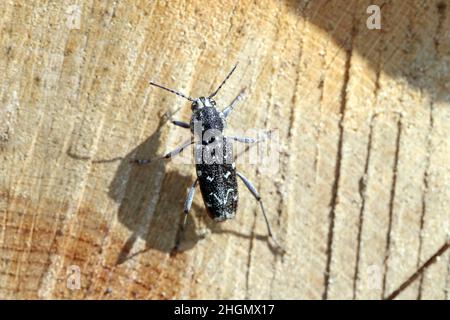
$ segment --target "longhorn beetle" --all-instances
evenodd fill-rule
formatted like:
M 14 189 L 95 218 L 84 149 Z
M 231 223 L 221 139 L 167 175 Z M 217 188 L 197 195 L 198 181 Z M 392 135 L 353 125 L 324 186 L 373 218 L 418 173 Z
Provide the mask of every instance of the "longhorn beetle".
M 258 141 L 254 138 L 229 136 L 224 138 L 223 133 L 226 126 L 226 119 L 237 104 L 242 98 L 244 92 L 239 93 L 231 104 L 222 111 L 216 110 L 216 102 L 212 99 L 219 91 L 236 69 L 236 64 L 215 91 L 207 97 L 192 98 L 182 93 L 152 82 L 149 84 L 175 94 L 192 102 L 191 106 L 192 112 L 190 123 L 170 119 L 174 125 L 191 130 L 191 138 L 174 150 L 156 159 L 168 159 L 177 155 L 195 142 L 194 155 L 197 177 L 189 190 L 184 206 L 184 218 L 182 227 L 184 231 L 188 214 L 192 204 L 197 184 L 199 184 L 204 203 L 208 214 L 211 218 L 218 222 L 224 221 L 235 217 L 238 201 L 237 176 L 240 178 L 258 202 L 265 220 L 269 236 L 280 250 L 284 251 L 278 244 L 272 231 L 259 193 L 250 181 L 242 174 L 236 171 L 231 141 L 235 141 L 250 144 Z M 135 159 L 130 161 L 139 165 L 147 165 L 155 159 Z

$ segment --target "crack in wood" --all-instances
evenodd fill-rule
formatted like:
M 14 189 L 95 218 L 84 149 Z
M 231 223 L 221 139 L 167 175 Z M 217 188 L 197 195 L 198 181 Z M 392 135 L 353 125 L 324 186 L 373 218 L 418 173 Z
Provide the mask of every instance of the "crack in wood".
M 443 1 L 437 4 L 436 9 L 437 7 L 438 18 L 438 22 L 435 34 L 434 41 L 434 45 L 436 53 L 439 51 L 440 42 L 439 41 L 439 37 L 443 29 L 444 28 L 442 28 L 446 18 L 446 12 L 447 4 Z
M 251 231 L 250 244 L 247 257 L 246 269 L 245 278 L 245 298 L 249 300 L 250 296 L 249 294 L 250 292 L 250 273 L 251 267 L 252 255 L 254 244 L 255 234 L 256 222 L 257 216 L 256 218 L 256 213 L 254 213 L 254 218 L 253 225 Z
M 448 300 L 450 299 L 450 253 L 448 256 L 447 272 L 446 283 L 444 289 L 445 299 Z
M 382 286 L 382 292 L 381 297 L 382 299 L 385 295 L 387 283 L 388 265 L 389 256 L 390 256 L 392 233 L 392 227 L 394 212 L 394 205 L 396 194 L 397 180 L 400 148 L 402 129 L 402 117 L 400 114 L 397 124 L 397 129 L 396 146 L 394 159 L 393 176 L 391 187 L 389 203 L 389 217 L 388 228 L 386 236 L 387 241 L 386 242 L 384 264 L 384 272 Z
M 330 281 L 331 264 L 333 252 L 334 224 L 335 226 L 335 212 L 338 201 L 338 190 L 341 174 L 344 134 L 344 121 L 348 97 L 347 92 L 350 76 L 351 60 L 353 49 L 353 42 L 357 32 L 356 25 L 356 20 L 353 14 L 353 24 L 351 32 L 351 39 L 349 47 L 346 52 L 345 68 L 343 84 L 341 89 L 340 98 L 341 96 L 340 106 L 339 135 L 336 159 L 334 181 L 332 187 L 332 196 L 330 204 L 328 237 L 327 242 L 327 254 L 326 265 L 324 275 L 324 289 L 322 297 L 324 300 L 328 299 L 328 292 Z
M 364 171 L 364 175 L 360 178 L 359 185 L 359 192 L 361 200 L 361 206 L 359 215 L 359 219 L 357 239 L 356 258 L 354 275 L 353 280 L 353 299 L 356 299 L 357 284 L 359 277 L 359 267 L 361 251 L 362 229 L 363 229 L 365 208 L 366 204 L 366 193 L 368 174 L 372 148 L 374 119 L 375 119 L 377 115 L 373 115 L 371 120 L 367 148 L 365 164 Z
M 437 259 L 447 251 L 450 247 L 450 241 L 447 241 L 444 245 L 439 248 L 425 263 L 419 268 L 403 283 L 395 290 L 388 296 L 384 299 L 387 300 L 393 300 L 408 287 L 421 275 L 425 272 L 424 271 L 437 261 Z
M 421 203 L 422 208 L 421 209 L 420 225 L 419 234 L 419 243 L 418 254 L 417 267 L 419 267 L 423 249 L 423 234 L 424 230 L 425 220 L 427 209 L 427 204 L 426 200 L 428 195 L 429 183 L 429 173 L 431 165 L 431 138 L 434 126 L 434 119 L 433 115 L 434 107 L 434 103 L 432 102 L 430 103 L 429 118 L 429 123 L 427 136 L 426 157 L 425 171 L 423 177 L 423 189 Z M 419 281 L 419 287 L 417 297 L 418 301 L 422 298 L 423 282 L 424 278 L 421 274 Z

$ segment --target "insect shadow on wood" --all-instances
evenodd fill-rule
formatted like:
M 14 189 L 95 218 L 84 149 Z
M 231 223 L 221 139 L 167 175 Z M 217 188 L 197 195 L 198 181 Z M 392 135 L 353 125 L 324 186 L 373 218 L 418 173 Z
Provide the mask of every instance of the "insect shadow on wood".
M 286 252 L 279 244 L 272 230 L 261 196 L 251 181 L 236 169 L 232 141 L 247 144 L 255 144 L 270 137 L 270 132 L 268 132 L 266 138 L 262 139 L 254 137 L 224 136 L 228 116 L 243 98 L 245 92 L 245 88 L 238 94 L 228 106 L 221 110 L 217 108 L 214 98 L 237 68 L 237 63 L 235 65 L 211 95 L 193 98 L 181 92 L 154 82 L 149 82 L 150 85 L 179 96 L 191 102 L 192 113 L 189 122 L 171 119 L 173 125 L 190 130 L 190 138 L 175 149 L 162 156 L 147 158 L 138 157 L 134 158 L 129 162 L 139 166 L 145 166 L 159 160 L 170 159 L 178 155 L 184 150 L 193 146 L 194 162 L 197 176 L 189 189 L 183 209 L 184 215 L 182 226 L 183 235 L 194 198 L 196 187 L 199 186 L 208 215 L 216 222 L 221 222 L 235 218 L 238 201 L 238 177 L 259 205 L 261 214 L 265 221 L 267 230 L 270 248 L 282 254 Z M 178 239 L 175 248 L 179 247 Z
M 148 158 L 156 157 L 161 141 L 161 132 L 167 124 L 167 117 L 162 115 L 154 133 L 124 156 L 118 156 L 106 159 L 94 159 L 72 153 L 69 148 L 68 155 L 74 159 L 90 161 L 95 165 L 100 165 L 120 161 L 115 174 L 108 188 L 108 194 L 118 205 L 118 221 L 132 232 L 126 241 L 125 241 L 117 258 L 116 264 L 120 264 L 151 248 L 165 252 L 173 252 L 176 245 L 179 230 L 178 226 L 182 212 L 184 197 L 177 198 L 177 195 L 185 195 L 193 177 L 182 175 L 176 171 L 166 172 L 167 162 L 159 161 L 144 167 L 136 166 L 129 162 L 135 158 Z M 182 250 L 190 249 L 203 237 L 196 234 L 195 222 L 193 218 L 187 226 L 185 238 L 189 241 L 183 242 Z M 145 249 L 133 252 L 133 248 L 138 239 L 145 241 Z M 202 211 L 195 203 L 193 208 L 195 212 Z M 168 190 L 170 197 L 162 190 Z
M 133 165 L 130 161 L 135 158 L 153 158 L 157 156 L 161 143 L 161 133 L 167 126 L 167 117 L 163 116 L 160 120 L 158 126 L 153 134 L 133 149 L 121 160 L 114 177 L 109 187 L 109 196 L 119 204 L 118 213 L 118 220 L 132 233 L 123 245 L 117 259 L 118 265 L 150 249 L 155 249 L 163 252 L 170 253 L 174 251 L 179 237 L 179 223 L 182 212 L 183 199 L 177 198 L 178 195 L 185 194 L 192 180 L 191 176 L 182 175 L 176 170 L 167 172 L 167 162 L 159 161 L 143 167 Z M 191 249 L 202 237 L 196 234 L 195 221 L 192 222 L 186 232 L 192 241 L 185 243 L 184 250 Z M 133 247 L 138 239 L 145 240 L 145 249 L 134 251 Z M 195 206 L 194 210 L 198 211 L 199 207 Z
M 345 51 L 349 58 L 353 51 L 366 60 L 369 68 L 376 74 L 376 88 L 378 92 L 380 74 L 386 74 L 397 79 L 404 81 L 417 90 L 424 91 L 438 101 L 449 101 L 450 97 L 446 85 L 449 81 L 449 72 L 440 72 L 447 63 L 448 52 L 444 48 L 448 42 L 448 31 L 444 22 L 449 11 L 448 1 L 425 2 L 419 5 L 417 0 L 415 10 L 408 10 L 412 3 L 408 1 L 381 1 L 379 5 L 363 1 L 315 1 L 283 0 L 284 5 L 292 12 L 302 17 L 302 19 L 328 33 L 328 40 L 319 52 L 326 63 L 322 72 L 336 67 L 336 63 Z M 369 27 L 375 17 L 379 22 L 379 28 Z M 304 96 L 308 96 L 308 92 L 316 89 L 312 86 L 304 92 Z M 426 22 L 436 20 L 436 24 Z M 336 49 L 331 46 L 334 42 Z M 410 23 L 413 18 L 415 23 Z M 304 34 L 299 30 L 298 34 Z
M 155 249 L 173 255 L 178 252 L 192 249 L 197 243 L 211 233 L 225 233 L 248 239 L 254 237 L 260 240 L 266 240 L 267 236 L 258 236 L 244 234 L 231 230 L 209 219 L 203 206 L 198 204 L 194 201 L 191 209 L 192 215 L 188 220 L 184 231 L 180 231 L 183 214 L 183 205 L 189 188 L 195 179 L 193 170 L 191 175 L 182 175 L 175 167 L 173 171 L 167 171 L 167 160 L 156 161 L 146 166 L 137 166 L 130 163 L 133 159 L 155 158 L 159 156 L 162 130 L 171 125 L 167 116 L 162 115 L 154 133 L 124 156 L 118 156 L 106 159 L 97 159 L 75 154 L 69 149 L 67 153 L 71 158 L 83 161 L 91 161 L 95 166 L 120 161 L 113 179 L 110 184 L 108 190 L 109 197 L 119 204 L 118 213 L 118 221 L 132 232 L 123 245 L 117 257 L 116 264 L 121 264 L 151 249 Z M 145 241 L 145 248 L 140 250 L 132 250 L 139 239 Z M 189 148 L 183 152 L 193 152 Z

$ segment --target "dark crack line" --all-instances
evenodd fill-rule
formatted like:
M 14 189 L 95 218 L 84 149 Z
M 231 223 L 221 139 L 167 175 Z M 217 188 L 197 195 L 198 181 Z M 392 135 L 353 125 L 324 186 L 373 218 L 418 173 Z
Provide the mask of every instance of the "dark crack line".
M 357 286 L 359 278 L 359 267 L 361 255 L 361 250 L 362 232 L 364 224 L 364 217 L 366 206 L 366 190 L 368 181 L 368 177 L 369 165 L 371 156 L 373 137 L 373 131 L 374 121 L 377 116 L 377 114 L 371 116 L 370 127 L 367 149 L 366 154 L 366 159 L 365 163 L 364 174 L 361 178 L 359 182 L 359 190 L 361 201 L 361 205 L 359 217 L 357 240 L 356 257 L 353 281 L 353 294 L 352 299 L 356 299 L 357 290 Z M 374 93 L 375 100 L 374 105 L 376 106 L 378 102 L 378 97 L 380 90 L 381 63 L 382 57 L 381 51 L 378 52 L 378 61 L 377 66 Z M 382 36 L 377 39 L 377 42 L 381 40 Z M 382 6 L 383 8 L 386 3 L 383 3 Z
M 316 129 L 316 134 L 315 138 L 316 142 L 315 146 L 314 167 L 315 179 L 315 183 L 317 183 L 317 181 L 319 166 L 320 149 L 319 147 L 321 136 L 321 130 L 320 126 Z M 322 71 L 322 73 L 318 87 L 320 91 L 319 104 L 319 124 L 320 124 L 322 120 L 322 116 L 323 102 L 325 91 L 324 87 L 325 83 L 325 75 Z M 326 63 L 325 58 L 324 56 L 321 60 L 321 69 L 323 70 L 324 67 Z
M 294 86 L 295 90 L 295 91 L 291 99 L 292 103 L 292 108 L 290 108 L 289 119 L 288 128 L 287 133 L 288 131 L 287 140 L 291 142 L 294 133 L 293 130 L 296 117 L 296 110 L 297 108 L 295 107 L 297 102 L 298 87 L 300 83 L 300 75 L 299 75 L 301 70 L 298 71 L 296 77 Z M 301 55 L 300 53 L 299 61 L 300 61 Z
M 417 267 L 419 267 L 423 250 L 423 236 L 425 221 L 427 210 L 427 200 L 429 184 L 429 174 L 431 163 L 430 156 L 431 148 L 431 138 L 434 126 L 434 119 L 433 114 L 434 108 L 434 104 L 432 101 L 430 104 L 429 119 L 429 128 L 427 136 L 426 159 L 426 168 L 423 177 L 423 189 L 421 203 L 421 213 L 419 235 L 419 245 L 418 252 Z M 422 299 L 423 282 L 424 278 L 422 274 L 419 280 L 419 288 L 417 296 L 418 301 Z
M 288 137 L 292 137 L 292 134 L 295 116 L 295 111 L 294 113 L 297 97 L 298 85 L 300 81 L 300 69 L 296 74 L 294 92 L 292 98 L 292 103 L 293 107 L 290 112 L 289 119 L 290 120 L 288 132 Z M 277 275 L 277 264 L 278 259 L 275 259 L 274 266 L 274 271 L 271 279 L 270 286 L 270 294 L 272 297 L 273 289 Z M 282 216 L 283 211 L 282 209 L 284 205 L 284 197 L 282 196 L 280 201 L 277 206 L 278 218 L 278 226 Z M 301 67 L 301 59 L 303 51 L 303 45 L 304 43 L 303 38 L 300 38 L 299 49 L 298 62 L 299 60 L 298 66 Z M 284 180 L 286 176 L 286 170 L 282 170 L 282 176 Z M 264 127 L 267 127 L 268 118 L 266 118 Z M 281 193 L 278 186 L 276 188 L 278 194 L 283 194 Z M 286 44 L 288 40 L 287 38 L 284 44 L 284 49 Z M 280 33 L 280 29 L 279 27 L 276 34 Z M 272 84 L 270 92 L 273 92 Z M 290 139 L 290 145 L 294 142 Z M 301 21 L 301 19 L 298 19 L 297 24 Z
M 447 241 L 441 248 L 437 250 L 435 254 L 434 254 L 415 272 L 402 284 L 387 297 L 386 296 L 385 300 L 392 300 L 394 299 L 402 292 L 414 282 L 419 276 L 423 274 L 423 272 L 433 264 L 435 263 L 437 259 L 447 251 L 450 247 L 450 241 Z
M 440 44 L 439 39 L 441 33 L 443 29 L 443 25 L 445 21 L 446 17 L 446 12 L 447 4 L 443 1 L 437 4 L 438 22 L 434 38 L 434 45 L 436 53 L 438 53 Z
M 357 285 L 359 278 L 359 268 L 361 253 L 361 249 L 362 233 L 364 222 L 364 218 L 366 203 L 366 191 L 368 180 L 369 163 L 370 163 L 371 154 L 373 138 L 373 131 L 374 121 L 378 114 L 374 114 L 371 118 L 370 123 L 370 128 L 367 147 L 364 174 L 360 179 L 359 184 L 359 190 L 361 201 L 361 205 L 359 217 L 356 254 L 355 268 L 353 280 L 353 295 L 352 299 L 356 300 Z M 380 89 L 381 61 L 381 53 L 379 53 L 376 74 L 374 94 L 375 100 L 374 105 L 377 105 L 378 101 L 378 96 Z
M 447 272 L 446 283 L 444 289 L 445 299 L 448 300 L 450 299 L 450 255 L 449 253 L 448 258 Z
M 429 174 L 431 163 L 431 138 L 434 127 L 434 104 L 433 100 L 430 104 L 429 119 L 429 128 L 427 137 L 427 141 L 426 170 L 423 177 L 422 209 L 421 213 L 420 228 L 420 233 L 418 257 L 417 266 L 419 266 L 423 250 L 423 236 L 426 213 L 427 213 L 427 200 L 429 184 Z M 445 18 L 445 3 L 442 2 L 437 5 L 438 15 L 439 15 L 437 27 L 436 28 L 434 44 L 435 46 L 435 54 L 437 57 L 439 44 L 438 38 L 442 30 L 442 25 Z M 424 278 L 424 274 L 421 274 L 419 280 L 419 287 L 417 297 L 418 301 L 422 299 L 422 295 Z
M 388 266 L 388 262 L 390 254 L 391 247 L 392 233 L 392 227 L 394 212 L 394 205 L 396 194 L 398 171 L 400 148 L 402 129 L 402 117 L 400 116 L 397 123 L 398 128 L 397 132 L 396 147 L 394 161 L 393 173 L 393 177 L 391 187 L 390 197 L 389 204 L 389 219 L 388 228 L 386 236 L 387 240 L 385 249 L 384 270 L 382 290 L 382 300 L 385 295 L 387 283 Z
M 256 221 L 258 218 L 259 213 L 255 211 L 254 222 L 252 227 L 250 244 L 247 261 L 247 268 L 245 277 L 246 289 L 245 296 L 246 294 L 246 299 L 249 299 L 250 278 L 251 268 L 252 256 L 254 245 L 255 233 L 256 225 Z M 278 36 L 282 30 L 281 29 L 278 23 L 276 32 L 276 36 L 273 42 L 273 47 L 277 42 L 279 38 Z M 278 10 L 276 14 L 276 18 L 279 23 L 281 13 L 281 9 L 278 5 Z M 293 117 L 294 115 L 293 110 L 296 108 L 291 108 L 291 117 L 290 130 L 292 129 L 293 121 Z M 272 280 L 272 282 L 268 285 L 272 288 L 273 282 L 276 272 L 276 264 L 274 264 L 274 270 Z M 264 122 L 264 127 L 267 128 L 268 120 L 268 115 L 267 113 Z M 270 88 L 269 92 L 272 93 L 273 82 L 270 83 Z M 256 173 L 258 177 L 260 174 L 260 170 L 257 167 Z M 272 292 L 271 288 L 270 290 L 270 295 Z M 299 77 L 297 76 L 297 82 Z M 280 221 L 280 215 L 278 219 Z M 259 208 L 256 209 L 259 210 Z
M 369 165 L 371 157 L 372 144 L 373 138 L 373 126 L 375 115 L 371 120 L 370 129 L 367 148 L 365 165 L 364 172 L 364 176 L 360 178 L 359 185 L 359 191 L 361 199 L 361 205 L 359 217 L 359 221 L 357 239 L 356 258 L 354 275 L 353 280 L 353 299 L 356 299 L 357 282 L 359 277 L 359 267 L 361 251 L 362 232 L 364 221 L 364 217 L 366 202 L 366 193 Z
M 356 35 L 355 17 L 353 15 L 353 24 L 351 34 L 350 48 L 347 50 L 346 55 L 344 79 L 340 95 L 341 96 L 340 107 L 339 132 L 339 138 L 336 159 L 334 180 L 332 188 L 332 198 L 330 204 L 328 237 L 327 242 L 327 255 L 326 266 L 324 274 L 324 291 L 322 297 L 323 301 L 328 299 L 328 292 L 330 281 L 331 264 L 333 252 L 332 247 L 333 247 L 335 216 L 335 212 L 338 200 L 338 189 L 340 180 L 342 165 L 343 144 L 344 136 L 344 121 L 347 103 L 347 90 L 349 82 L 352 52 L 353 48 L 353 40 Z
M 252 254 L 254 245 L 255 234 L 257 215 L 256 211 L 254 214 L 254 220 L 251 233 L 249 250 L 248 251 L 247 262 L 246 266 L 245 283 L 245 294 L 246 300 L 250 298 L 249 294 L 250 282 L 250 274 L 252 258 Z

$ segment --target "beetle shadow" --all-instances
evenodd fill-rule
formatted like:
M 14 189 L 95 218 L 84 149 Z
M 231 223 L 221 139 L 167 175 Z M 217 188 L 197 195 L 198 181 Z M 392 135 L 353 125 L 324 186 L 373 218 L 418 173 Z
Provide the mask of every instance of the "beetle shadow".
M 169 125 L 166 117 L 161 117 L 155 132 L 126 155 L 120 159 L 120 163 L 109 186 L 108 194 L 118 205 L 118 221 L 132 233 L 123 245 L 115 263 L 120 264 L 150 249 L 154 249 L 168 253 L 172 253 L 178 250 L 190 250 L 202 237 L 196 233 L 195 221 L 190 218 L 182 237 L 190 240 L 186 243 L 179 245 L 181 233 L 180 229 L 183 212 L 183 202 L 189 188 L 193 181 L 193 177 L 183 175 L 175 171 L 167 171 L 167 160 L 158 160 L 144 166 L 133 164 L 132 159 L 153 159 L 159 156 L 158 151 L 161 141 L 161 134 L 164 126 Z M 145 249 L 136 252 L 132 252 L 137 239 L 145 240 Z M 200 211 L 200 207 L 194 204 L 190 211 Z
M 148 250 L 153 249 L 174 255 L 174 254 L 192 249 L 197 243 L 212 233 L 217 234 L 224 233 L 247 239 L 267 240 L 268 236 L 245 234 L 231 230 L 227 230 L 224 224 L 215 222 L 207 215 L 204 206 L 193 202 L 184 231 L 182 228 L 182 223 L 184 219 L 183 207 L 189 189 L 195 179 L 193 167 L 191 175 L 183 175 L 176 169 L 167 172 L 167 160 L 160 160 L 145 166 L 140 166 L 129 162 L 135 159 L 152 159 L 158 157 L 157 151 L 161 142 L 161 128 L 167 124 L 167 118 L 162 117 L 158 126 L 154 133 L 120 160 L 121 162 L 109 187 L 109 196 L 119 204 L 118 219 L 131 233 L 123 245 L 117 259 L 116 264 L 120 264 Z M 131 249 L 139 238 L 145 241 L 145 249 L 135 252 Z M 193 152 L 189 147 L 183 152 Z M 200 193 L 198 186 L 195 193 Z
M 175 170 L 167 171 L 167 160 L 159 160 L 145 166 L 140 166 L 132 163 L 132 159 L 153 159 L 159 156 L 158 151 L 161 140 L 162 129 L 167 123 L 167 117 L 162 117 L 154 133 L 125 156 L 121 156 L 108 159 L 93 159 L 74 154 L 69 149 L 67 153 L 70 157 L 79 160 L 89 161 L 97 165 L 119 161 L 121 161 L 108 188 L 108 196 L 118 203 L 118 221 L 132 232 L 122 246 L 116 260 L 116 266 L 152 249 L 174 255 L 179 252 L 190 250 L 200 241 L 212 233 L 219 234 L 224 233 L 247 239 L 268 240 L 268 236 L 251 234 L 245 234 L 232 230 L 227 230 L 223 223 L 217 223 L 210 219 L 203 206 L 193 202 L 184 231 L 182 228 L 182 223 L 184 218 L 183 207 L 189 189 L 195 179 L 193 175 L 184 175 Z M 145 248 L 137 251 L 132 250 L 139 239 L 145 241 Z M 275 247 L 269 246 L 273 252 L 277 252 Z M 192 152 L 188 147 L 185 152 Z M 197 186 L 196 193 L 201 192 Z
M 369 29 L 366 24 L 368 18 L 374 14 L 367 13 L 369 3 L 365 1 L 346 2 L 337 0 L 320 0 L 314 1 L 284 0 L 284 6 L 327 33 L 340 49 L 329 53 L 332 59 L 324 69 L 332 68 L 334 59 L 338 56 L 338 52 L 355 51 L 368 62 L 368 66 L 379 76 L 383 72 L 394 78 L 403 80 L 416 89 L 425 91 L 439 101 L 450 101 L 450 96 L 447 85 L 450 80 L 450 73 L 443 72 L 448 64 L 448 36 L 445 29 L 445 21 L 450 12 L 450 6 L 443 0 L 421 5 L 413 4 L 407 1 L 376 1 L 380 10 L 380 29 Z M 409 16 L 414 9 L 414 22 Z

